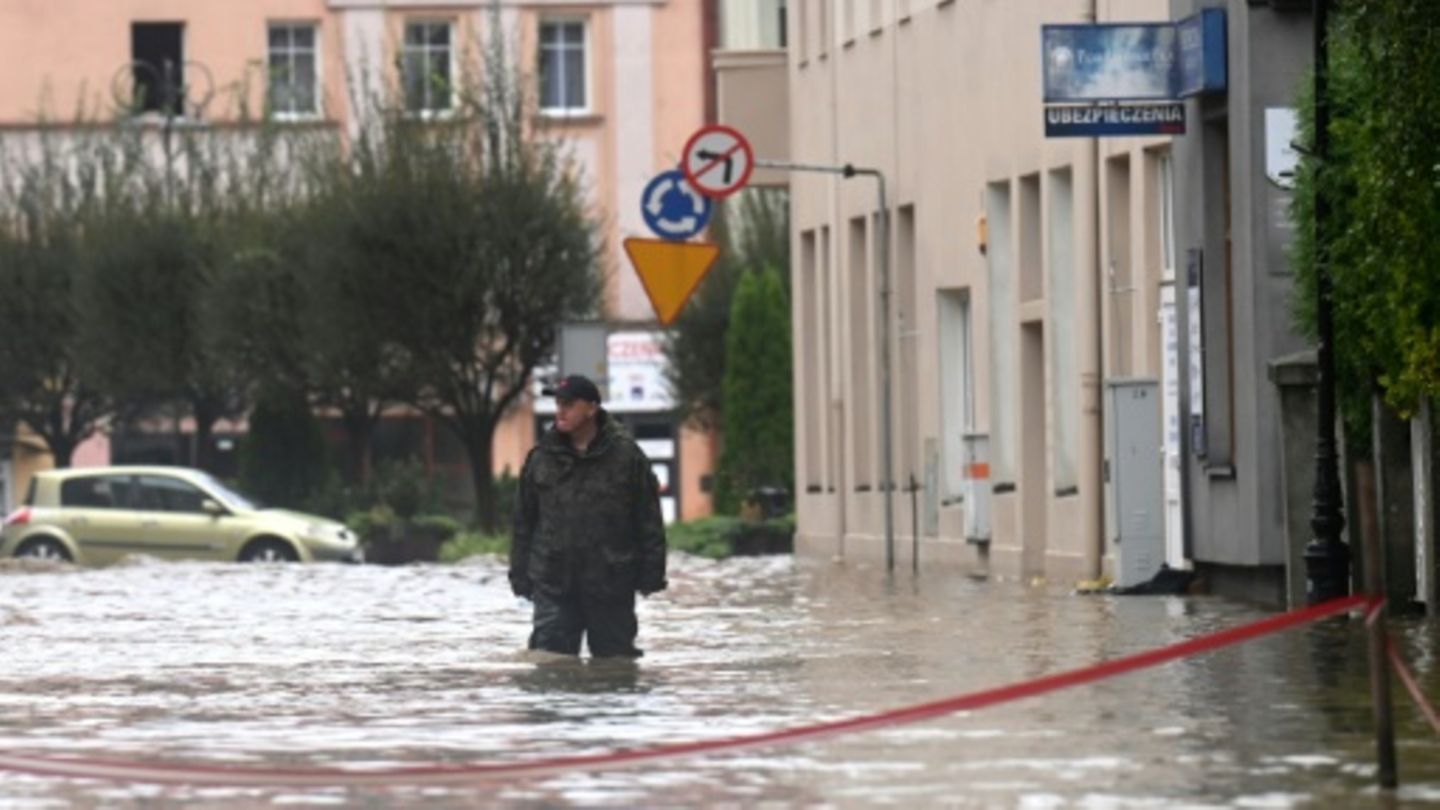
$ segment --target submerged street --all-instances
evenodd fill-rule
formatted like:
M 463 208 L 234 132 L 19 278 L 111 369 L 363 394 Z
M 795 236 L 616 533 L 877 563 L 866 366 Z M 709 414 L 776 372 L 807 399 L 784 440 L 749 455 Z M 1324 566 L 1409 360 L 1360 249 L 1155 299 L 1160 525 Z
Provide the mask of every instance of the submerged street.
M 500 561 L 482 557 L 457 566 L 288 566 L 170 563 L 139 559 L 105 570 L 0 562 L 0 751 L 250 767 L 348 767 L 374 769 L 447 762 L 520 761 L 719 738 L 847 717 L 1017 682 L 1160 646 L 1262 617 L 1266 613 L 1217 598 L 1075 596 L 1060 589 L 903 574 L 888 588 L 876 569 L 786 557 L 734 559 L 718 563 L 680 555 L 672 564 L 671 591 L 641 605 L 641 645 L 648 653 L 635 667 L 538 657 L 522 650 L 530 622 L 527 607 L 508 594 Z M 334 805 L 379 807 L 531 806 L 557 802 L 615 806 L 735 804 L 1005 807 L 1347 807 L 1440 806 L 1440 743 L 1396 688 L 1402 789 L 1393 800 L 1375 791 L 1364 644 L 1359 621 L 1341 619 L 1104 682 L 918 724 L 754 752 L 681 758 L 613 772 L 580 773 L 460 787 L 254 789 L 137 785 L 0 773 L 2 808 Z M 1440 678 L 1436 628 L 1396 622 L 1395 635 L 1423 684 Z

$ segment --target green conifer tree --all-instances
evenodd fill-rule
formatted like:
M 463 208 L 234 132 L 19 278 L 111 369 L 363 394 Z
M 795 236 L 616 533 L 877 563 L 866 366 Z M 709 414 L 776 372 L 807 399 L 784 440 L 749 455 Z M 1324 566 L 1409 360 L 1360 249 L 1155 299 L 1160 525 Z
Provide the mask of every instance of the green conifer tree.
M 730 326 L 726 338 L 726 366 L 722 392 L 726 425 L 724 443 L 716 477 L 716 510 L 723 513 L 734 513 L 751 490 L 758 487 L 782 487 L 789 491 L 793 489 L 793 423 L 790 307 L 784 284 L 775 268 L 768 266 L 759 271 L 745 273 L 739 282 L 731 308 Z

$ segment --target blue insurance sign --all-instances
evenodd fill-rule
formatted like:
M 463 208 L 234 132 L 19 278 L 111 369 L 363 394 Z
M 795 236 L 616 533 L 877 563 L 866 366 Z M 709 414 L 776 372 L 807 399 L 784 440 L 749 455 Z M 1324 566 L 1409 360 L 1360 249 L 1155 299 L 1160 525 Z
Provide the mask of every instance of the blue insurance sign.
M 1046 106 L 1045 111 L 1045 137 L 1094 137 L 1148 135 L 1176 135 L 1185 133 L 1185 106 L 1183 102 L 1092 106 Z
M 692 188 L 681 171 L 671 170 L 662 173 L 653 178 L 644 189 L 641 202 L 642 216 L 648 227 L 660 238 L 675 241 L 684 241 L 698 234 L 707 226 L 713 211 L 713 203 L 711 199 L 700 194 Z
M 1185 97 L 1207 93 L 1224 91 L 1227 87 L 1227 46 L 1225 9 L 1205 9 L 1176 23 L 1179 66 L 1179 78 L 1178 97 Z
M 1042 26 L 1043 100 L 1047 103 L 1080 103 L 1101 101 L 1168 100 L 1177 98 L 1179 83 L 1175 25 L 1166 23 L 1151 23 Z

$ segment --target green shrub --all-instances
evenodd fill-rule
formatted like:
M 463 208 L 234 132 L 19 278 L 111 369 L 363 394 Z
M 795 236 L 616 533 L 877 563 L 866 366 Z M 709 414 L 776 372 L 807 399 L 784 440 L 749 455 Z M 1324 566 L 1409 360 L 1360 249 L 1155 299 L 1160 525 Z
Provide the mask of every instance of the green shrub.
M 466 531 L 458 533 L 440 549 L 440 562 L 454 563 L 476 555 L 491 555 L 508 556 L 511 540 L 508 535 L 500 534 L 489 535 L 476 531 Z
M 723 559 L 734 553 L 730 535 L 742 524 L 738 517 L 718 515 L 691 521 L 676 523 L 666 528 L 668 544 L 671 549 L 714 559 Z
M 250 413 L 249 432 L 240 444 L 240 478 L 243 489 L 269 507 L 302 508 L 313 494 L 325 488 L 327 480 L 336 474 L 327 457 L 327 451 L 319 426 L 305 397 L 292 393 L 278 392 L 262 396 Z
M 417 459 L 412 458 L 407 460 L 381 462 L 376 468 L 370 486 L 373 502 L 388 506 L 399 518 L 410 518 L 425 510 L 433 510 L 438 502 L 438 495 L 422 463 Z
M 667 527 L 667 539 L 670 549 L 713 559 L 723 559 L 740 554 L 784 553 L 792 549 L 796 523 L 794 514 L 763 521 L 749 521 L 738 517 L 719 515 L 673 524 Z
M 344 522 L 364 544 L 369 545 L 376 542 L 387 541 L 391 535 L 391 530 L 397 521 L 394 512 L 387 507 L 377 505 L 369 509 L 356 511 L 349 514 Z
M 408 521 L 409 525 L 417 531 L 443 537 L 447 540 L 451 539 L 460 534 L 463 528 L 459 521 L 446 514 L 425 514 L 416 516 Z
M 302 511 L 311 514 L 323 516 L 349 523 L 349 516 L 374 504 L 371 499 L 364 491 L 344 483 L 338 474 L 332 472 L 317 491 L 311 493 L 302 505 Z

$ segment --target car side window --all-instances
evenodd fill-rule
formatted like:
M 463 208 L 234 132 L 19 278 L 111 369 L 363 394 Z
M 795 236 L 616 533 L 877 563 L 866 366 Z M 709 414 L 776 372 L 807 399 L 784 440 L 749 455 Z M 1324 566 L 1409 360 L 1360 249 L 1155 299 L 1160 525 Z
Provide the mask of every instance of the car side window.
M 86 476 L 66 480 L 61 483 L 61 505 L 68 507 L 91 508 L 127 508 L 132 503 L 129 476 Z
M 187 482 L 178 479 L 161 476 L 140 476 L 139 481 L 139 488 L 141 508 L 150 511 L 159 511 L 189 513 L 203 513 L 202 505 L 207 496 L 202 491 Z

